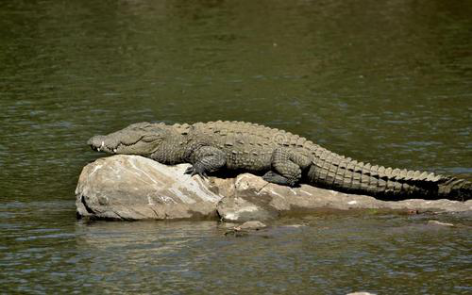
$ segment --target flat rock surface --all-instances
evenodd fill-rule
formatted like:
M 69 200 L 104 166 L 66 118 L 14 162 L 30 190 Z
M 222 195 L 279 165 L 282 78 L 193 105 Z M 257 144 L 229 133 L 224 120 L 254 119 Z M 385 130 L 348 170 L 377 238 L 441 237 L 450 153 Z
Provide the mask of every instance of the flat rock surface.
M 77 215 L 87 217 L 128 220 L 157 219 L 215 218 L 219 215 L 223 220 L 239 222 L 273 219 L 285 214 L 307 213 L 311 211 L 328 209 L 335 210 L 370 209 L 397 210 L 417 212 L 430 211 L 463 211 L 472 210 L 472 200 L 465 202 L 446 200 L 429 201 L 416 199 L 392 202 L 380 201 L 370 196 L 347 194 L 306 185 L 294 188 L 267 183 L 261 177 L 246 173 L 233 178 L 222 179 L 214 177 L 204 180 L 197 176 L 191 177 L 183 174 L 189 164 L 170 166 L 160 164 L 150 159 L 138 156 L 119 155 L 99 159 L 85 166 L 80 176 L 76 191 Z

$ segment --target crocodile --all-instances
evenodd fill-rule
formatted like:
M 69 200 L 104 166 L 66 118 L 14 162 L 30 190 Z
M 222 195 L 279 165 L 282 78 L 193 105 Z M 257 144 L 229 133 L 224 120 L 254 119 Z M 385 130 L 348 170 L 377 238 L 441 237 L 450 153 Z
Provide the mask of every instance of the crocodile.
M 186 163 L 192 164 L 185 173 L 205 177 L 220 171 L 248 172 L 260 175 L 268 182 L 296 187 L 302 183 L 348 193 L 369 195 L 382 200 L 396 200 L 419 198 L 432 200 L 444 198 L 461 201 L 469 200 L 472 195 L 472 182 L 464 179 L 427 172 L 385 167 L 357 161 L 330 151 L 303 137 L 278 129 L 252 123 L 233 121 L 217 121 L 204 123 L 167 125 L 163 123 L 150 123 L 146 122 L 136 123 L 116 132 L 105 135 L 97 135 L 89 139 L 88 143 L 93 150 L 116 154 L 142 155 L 161 163 L 171 165 Z

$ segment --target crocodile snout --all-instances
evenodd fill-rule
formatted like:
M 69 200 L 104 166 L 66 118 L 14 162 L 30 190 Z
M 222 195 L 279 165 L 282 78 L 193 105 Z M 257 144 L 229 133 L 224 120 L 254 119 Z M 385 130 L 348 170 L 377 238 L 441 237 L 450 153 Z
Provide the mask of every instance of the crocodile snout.
M 100 135 L 98 135 L 89 139 L 87 143 L 94 151 L 100 151 L 104 148 L 105 144 L 105 140 L 104 136 Z

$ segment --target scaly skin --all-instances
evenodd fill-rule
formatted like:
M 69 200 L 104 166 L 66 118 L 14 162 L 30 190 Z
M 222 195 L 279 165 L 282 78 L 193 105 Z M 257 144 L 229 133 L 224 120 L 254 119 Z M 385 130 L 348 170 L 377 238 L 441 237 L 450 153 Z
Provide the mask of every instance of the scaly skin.
M 364 194 L 387 200 L 397 200 L 411 198 L 438 199 L 445 198 L 464 201 L 470 199 L 472 194 L 472 183 L 462 179 L 425 172 L 387 168 L 356 161 L 329 151 L 302 137 L 280 130 L 250 123 L 218 121 L 205 123 L 166 125 L 162 123 L 137 123 L 109 135 L 92 137 L 88 143 L 94 150 L 117 154 L 130 154 L 146 156 L 164 164 L 190 163 L 194 165 L 187 170 L 188 174 L 206 176 L 206 172 L 213 173 L 223 169 L 235 171 L 242 171 L 263 174 L 263 178 L 269 182 L 292 186 L 301 183 L 305 183 L 349 193 Z

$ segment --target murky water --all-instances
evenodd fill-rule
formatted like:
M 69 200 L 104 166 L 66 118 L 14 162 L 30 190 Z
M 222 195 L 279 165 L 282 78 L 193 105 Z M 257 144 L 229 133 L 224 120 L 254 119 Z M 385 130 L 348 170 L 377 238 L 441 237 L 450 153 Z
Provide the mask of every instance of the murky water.
M 251 121 L 296 132 L 338 153 L 373 163 L 470 177 L 472 173 L 472 6 L 461 0 L 404 1 L 266 1 L 148 1 L 2 1 L 0 9 L 0 293 L 69 293 L 262 294 L 342 294 L 360 289 L 383 294 L 471 294 L 471 216 L 433 217 L 464 225 L 453 228 L 426 225 L 431 216 L 423 217 L 353 214 L 327 214 L 282 221 L 267 231 L 242 238 L 228 237 L 216 222 L 85 223 L 74 220 L 74 189 L 82 166 L 98 157 L 84 145 L 91 135 L 110 132 L 137 121 L 193 122 L 222 119 Z M 286 227 L 294 223 L 302 227 Z

